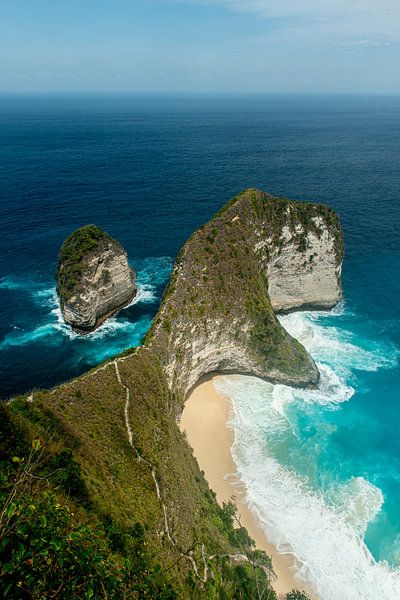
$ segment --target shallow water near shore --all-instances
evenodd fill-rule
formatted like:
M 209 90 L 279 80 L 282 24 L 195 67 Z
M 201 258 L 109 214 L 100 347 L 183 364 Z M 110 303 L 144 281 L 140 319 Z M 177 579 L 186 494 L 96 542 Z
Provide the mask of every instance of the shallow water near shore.
M 178 249 L 198 226 L 207 221 L 228 199 L 246 187 L 258 187 L 278 196 L 328 203 L 339 213 L 347 242 L 343 278 L 345 302 L 331 313 L 298 313 L 282 317 L 282 324 L 308 347 L 323 373 L 319 392 L 303 392 L 246 378 L 225 386 L 235 405 L 235 458 L 241 468 L 254 509 L 283 549 L 287 544 L 302 561 L 304 576 L 315 580 L 324 600 L 398 599 L 400 558 L 400 410 L 399 398 L 400 299 L 400 183 L 398 169 L 400 158 L 400 101 L 398 97 L 244 96 L 134 97 L 0 97 L 0 395 L 2 399 L 38 387 L 45 388 L 75 376 L 124 349 L 138 344 L 153 320 Z M 84 223 L 96 223 L 123 244 L 138 275 L 138 298 L 94 333 L 82 338 L 73 333 L 62 323 L 55 293 L 54 275 L 58 250 L 66 236 Z
M 300 390 L 281 385 L 273 385 L 250 377 L 220 378 L 216 384 L 218 392 L 231 398 L 233 409 L 232 427 L 235 433 L 233 456 L 247 490 L 247 500 L 271 540 L 281 552 L 292 552 L 299 561 L 301 579 L 310 583 L 323 600 L 385 599 L 392 600 L 400 597 L 400 556 L 399 551 L 400 525 L 398 516 L 400 460 L 392 451 L 398 445 L 396 425 L 390 423 L 394 408 L 394 397 L 378 397 L 379 390 L 394 384 L 397 375 L 398 349 L 388 340 L 382 339 L 380 324 L 370 322 L 367 337 L 363 325 L 349 307 L 343 304 L 329 313 L 300 312 L 280 317 L 281 324 L 305 345 L 316 361 L 321 373 L 321 380 L 317 390 Z

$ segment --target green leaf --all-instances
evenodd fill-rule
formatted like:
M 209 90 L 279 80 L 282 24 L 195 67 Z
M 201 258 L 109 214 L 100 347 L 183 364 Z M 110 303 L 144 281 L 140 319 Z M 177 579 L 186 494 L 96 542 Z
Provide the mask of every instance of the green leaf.
M 11 583 L 7 585 L 4 590 L 4 598 L 6 598 L 8 597 L 13 585 L 13 583 Z
M 0 552 L 3 552 L 4 550 L 10 542 L 10 539 L 5 537 L 0 545 Z
M 88 590 L 87 588 L 86 596 L 87 600 L 89 600 L 93 597 L 94 593 L 93 588 L 93 584 L 91 581 L 88 585 Z
M 62 547 L 62 543 L 58 540 L 52 540 L 50 543 L 51 548 L 52 548 L 57 551 L 59 551 Z
M 41 443 L 39 439 L 34 439 L 32 442 L 32 448 L 34 451 L 38 451 L 41 447 Z
M 12 502 L 11 502 L 7 508 L 6 510 L 6 514 L 7 518 L 11 518 L 16 511 L 17 510 L 17 506 L 16 503 Z

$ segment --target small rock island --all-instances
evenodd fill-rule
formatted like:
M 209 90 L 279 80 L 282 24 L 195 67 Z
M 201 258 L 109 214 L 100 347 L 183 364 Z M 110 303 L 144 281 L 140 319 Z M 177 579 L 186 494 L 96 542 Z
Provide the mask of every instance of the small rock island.
M 135 273 L 128 263 L 127 254 L 119 242 L 110 237 L 105 231 L 95 225 L 86 225 L 75 230 L 65 241 L 62 246 L 58 257 L 57 274 L 57 290 L 60 300 L 61 308 L 65 322 L 80 334 L 88 333 L 94 330 L 109 317 L 117 311 L 130 303 L 136 294 Z

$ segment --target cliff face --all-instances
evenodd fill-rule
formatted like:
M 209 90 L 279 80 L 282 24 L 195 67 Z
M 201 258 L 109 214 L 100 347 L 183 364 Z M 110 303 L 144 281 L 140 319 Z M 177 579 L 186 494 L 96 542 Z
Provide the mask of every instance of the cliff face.
M 143 346 L 126 352 L 78 378 L 48 391 L 35 391 L 0 407 L 0 474 L 14 492 L 3 495 L 2 514 L 20 514 L 6 499 L 27 504 L 28 518 L 39 532 L 42 525 L 44 553 L 28 550 L 36 566 L 21 559 L 21 548 L 14 527 L 12 538 L 18 565 L 6 594 L 17 597 L 20 593 L 21 569 L 26 564 L 31 590 L 55 590 L 52 572 L 73 559 L 68 580 L 73 591 L 60 594 L 69 598 L 79 589 L 89 597 L 126 597 L 130 590 L 154 598 L 253 598 L 262 594 L 273 600 L 271 560 L 253 547 L 244 529 L 234 528 L 231 508 L 219 507 L 176 423 L 185 393 L 203 373 L 214 371 L 248 373 L 295 385 L 314 385 L 319 374 L 309 354 L 280 326 L 274 311 L 333 305 L 341 295 L 340 272 L 343 253 L 342 235 L 337 215 L 325 206 L 277 199 L 256 190 L 248 190 L 232 200 L 214 218 L 191 237 L 180 252 L 161 307 Z M 60 252 L 57 281 L 65 318 L 79 329 L 91 328 L 109 312 L 129 301 L 134 293 L 134 277 L 121 246 L 93 225 L 77 230 L 64 244 Z M 83 547 L 85 569 L 83 573 L 75 545 L 70 552 L 72 535 L 56 521 L 56 545 L 48 532 L 54 516 L 54 509 L 40 522 L 31 508 L 40 507 L 55 489 L 58 510 L 64 503 L 73 526 L 84 525 Z M 95 554 L 102 571 L 96 580 L 86 567 L 93 536 L 88 525 L 92 524 L 101 540 Z M 104 563 L 111 565 L 111 576 L 104 577 Z M 54 553 L 59 544 L 62 560 L 56 561 Z M 45 569 L 37 569 L 43 554 Z M 24 497 L 27 488 L 34 497 Z M 12 553 L 7 545 L 7 562 Z
M 307 231 L 300 222 L 293 231 L 287 226 L 283 226 L 278 246 L 271 245 L 267 267 L 268 291 L 273 309 L 277 312 L 298 309 L 325 309 L 332 308 L 340 299 L 342 295 L 340 280 L 341 272 L 341 261 L 338 257 L 337 246 L 338 242 L 334 228 L 328 224 L 322 216 L 313 217 L 314 228 Z M 303 236 L 299 252 L 298 235 Z
M 276 310 L 334 306 L 341 296 L 340 274 L 343 251 L 342 233 L 336 214 L 326 206 L 278 199 L 260 191 L 250 189 L 236 197 L 190 238 L 179 255 L 157 317 L 145 341 L 161 358 L 171 389 L 183 396 L 202 375 L 213 371 L 249 374 L 292 385 L 303 386 L 316 384 L 319 376 L 316 366 L 301 344 L 294 339 L 282 328 L 275 315 Z
M 111 238 L 99 228 L 91 225 L 83 227 L 75 231 L 65 242 L 60 251 L 57 274 L 57 286 L 64 318 L 66 322 L 79 332 L 85 333 L 93 330 L 107 318 L 131 301 L 136 294 L 135 273 L 129 265 L 126 253 L 120 244 Z

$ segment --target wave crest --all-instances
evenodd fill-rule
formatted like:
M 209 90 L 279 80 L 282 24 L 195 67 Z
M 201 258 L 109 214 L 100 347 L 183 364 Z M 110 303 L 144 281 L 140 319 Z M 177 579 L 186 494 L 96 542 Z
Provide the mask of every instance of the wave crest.
M 249 377 L 240 376 L 233 379 L 227 377 L 217 380 L 216 387 L 218 392 L 231 398 L 233 410 L 230 425 L 234 432 L 233 457 L 238 469 L 238 475 L 245 485 L 247 490 L 245 499 L 267 535 L 281 553 L 293 553 L 299 564 L 298 578 L 311 585 L 323 600 L 353 600 L 357 598 L 364 600 L 394 600 L 400 597 L 400 572 L 383 562 L 376 562 L 363 541 L 363 536 L 367 526 L 381 509 L 383 502 L 382 491 L 362 477 L 354 477 L 330 493 L 330 505 L 322 493 L 310 487 L 308 479 L 281 465 L 269 452 L 270 435 L 279 436 L 288 432 L 289 425 L 281 411 L 276 412 L 276 401 L 272 397 L 272 385 Z
M 0 279 L 0 289 L 16 290 L 29 294 L 37 305 L 47 310 L 46 321 L 38 324 L 35 328 L 28 330 L 15 329 L 5 336 L 0 342 L 0 351 L 12 347 L 20 347 L 39 342 L 48 345 L 59 345 L 67 338 L 80 343 L 80 353 L 83 346 L 108 340 L 111 344 L 109 352 L 99 346 L 96 353 L 93 349 L 85 351 L 96 361 L 100 361 L 129 347 L 139 344 L 143 336 L 151 325 L 151 317 L 142 317 L 135 322 L 123 317 L 123 314 L 108 319 L 93 332 L 88 334 L 83 337 L 76 333 L 64 322 L 55 286 L 43 287 L 40 281 L 21 277 L 7 276 Z M 167 281 L 172 268 L 172 261 L 168 256 L 158 258 L 148 258 L 138 261 L 137 280 L 137 294 L 130 304 L 121 311 L 138 304 L 149 304 L 156 303 L 159 299 L 160 287 Z
M 352 398 L 357 387 L 357 370 L 372 371 L 395 366 L 398 358 L 398 351 L 388 343 L 360 339 L 339 327 L 321 325 L 327 314 L 305 312 L 280 316 L 279 320 L 287 331 L 301 342 L 315 359 L 321 375 L 318 389 L 297 389 L 282 385 L 275 385 L 250 377 L 239 376 L 218 379 L 215 384 L 218 392 L 231 399 L 232 413 L 230 424 L 234 432 L 233 456 L 240 477 L 247 489 L 246 500 L 269 538 L 282 553 L 292 552 L 299 564 L 299 576 L 302 581 L 309 583 L 323 600 L 376 600 L 395 600 L 400 597 L 400 571 L 374 559 L 364 540 L 367 527 L 381 511 L 384 501 L 382 490 L 362 476 L 347 477 L 343 482 L 335 480 L 340 476 L 340 468 L 330 472 L 321 472 L 323 462 L 340 455 L 327 453 L 328 444 L 338 432 L 336 421 L 322 419 L 327 410 L 337 409 Z M 344 315 L 341 309 L 334 318 Z

